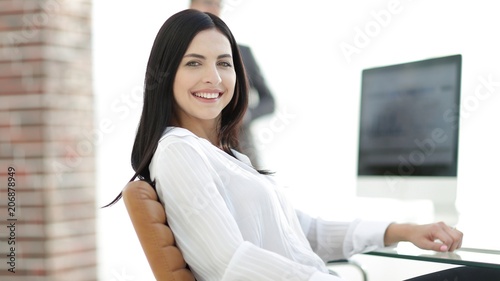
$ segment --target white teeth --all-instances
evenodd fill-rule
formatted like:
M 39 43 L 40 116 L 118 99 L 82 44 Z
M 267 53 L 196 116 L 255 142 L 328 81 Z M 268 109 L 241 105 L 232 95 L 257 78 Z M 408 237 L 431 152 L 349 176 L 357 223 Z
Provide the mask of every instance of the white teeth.
M 219 97 L 219 93 L 194 93 L 195 96 L 207 99 L 214 99 Z

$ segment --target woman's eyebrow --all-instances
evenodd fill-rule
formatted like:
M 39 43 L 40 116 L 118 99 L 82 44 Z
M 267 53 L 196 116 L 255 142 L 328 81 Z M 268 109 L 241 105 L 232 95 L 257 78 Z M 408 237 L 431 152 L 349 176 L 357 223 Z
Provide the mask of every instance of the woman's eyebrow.
M 231 54 L 221 54 L 223 55 L 219 55 L 218 58 L 218 59 L 225 58 L 232 58 Z
M 189 53 L 191 54 L 187 54 L 183 57 L 192 57 L 202 59 L 206 59 L 206 57 L 202 55 L 194 53 Z M 231 54 L 222 54 L 217 57 L 218 59 L 225 58 L 232 58 Z

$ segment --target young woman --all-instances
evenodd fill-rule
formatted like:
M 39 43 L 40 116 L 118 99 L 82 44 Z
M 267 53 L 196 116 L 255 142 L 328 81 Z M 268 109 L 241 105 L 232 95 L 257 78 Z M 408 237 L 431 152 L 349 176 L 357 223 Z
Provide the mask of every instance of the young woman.
M 247 83 L 241 58 L 235 39 L 223 21 L 214 15 L 193 10 L 185 10 L 170 17 L 161 28 L 152 47 L 145 80 L 144 105 L 132 153 L 132 165 L 138 177 L 153 184 L 168 215 L 168 222 L 175 236 L 177 244 L 195 276 L 199 280 L 340 280 L 329 274 L 324 261 L 348 257 L 353 254 L 401 241 L 410 241 L 422 248 L 443 251 L 452 251 L 461 246 L 462 233 L 441 223 L 425 225 L 395 224 L 357 220 L 350 223 L 331 222 L 313 218 L 295 210 L 285 198 L 269 173 L 254 169 L 246 156 L 238 153 L 238 131 L 247 106 Z M 434 242 L 438 238 L 442 243 Z

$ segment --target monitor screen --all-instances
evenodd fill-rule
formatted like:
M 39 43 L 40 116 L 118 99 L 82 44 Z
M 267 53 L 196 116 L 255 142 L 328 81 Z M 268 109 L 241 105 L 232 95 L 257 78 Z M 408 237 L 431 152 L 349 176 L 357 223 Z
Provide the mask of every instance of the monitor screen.
M 458 131 L 461 70 L 461 55 L 449 56 L 362 70 L 362 80 L 359 137 L 358 164 L 358 175 L 375 176 L 442 176 L 453 177 L 457 176 Z
M 456 208 L 459 124 L 461 81 L 461 55 L 448 56 L 362 70 L 357 177 L 357 187 L 356 194 L 361 197 L 404 200 L 423 200 L 432 202 L 434 218 L 452 224 L 456 223 L 459 214 Z M 414 216 L 419 216 L 421 210 L 412 210 Z

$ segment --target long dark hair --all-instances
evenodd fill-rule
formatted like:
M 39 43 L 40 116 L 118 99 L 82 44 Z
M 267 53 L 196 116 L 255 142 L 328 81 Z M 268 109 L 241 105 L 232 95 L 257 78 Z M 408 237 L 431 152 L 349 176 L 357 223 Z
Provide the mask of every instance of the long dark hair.
M 150 176 L 149 165 L 158 145 L 160 139 L 166 127 L 172 125 L 175 117 L 174 109 L 175 105 L 173 90 L 174 79 L 182 58 L 194 37 L 201 31 L 209 29 L 216 29 L 226 36 L 230 43 L 232 51 L 233 63 L 236 75 L 236 81 L 233 98 L 227 106 L 222 110 L 218 129 L 219 145 L 224 151 L 234 157 L 231 149 L 239 150 L 238 134 L 248 103 L 247 79 L 237 43 L 233 35 L 225 23 L 218 17 L 212 14 L 189 9 L 177 13 L 167 19 L 159 31 L 153 44 L 147 66 L 144 89 L 144 100 L 143 109 L 133 147 L 131 158 L 132 166 L 135 172 L 134 176 L 129 180 L 132 181 L 136 178 L 147 181 L 154 186 Z M 120 200 L 122 192 L 110 203 L 104 207 L 112 205 Z

